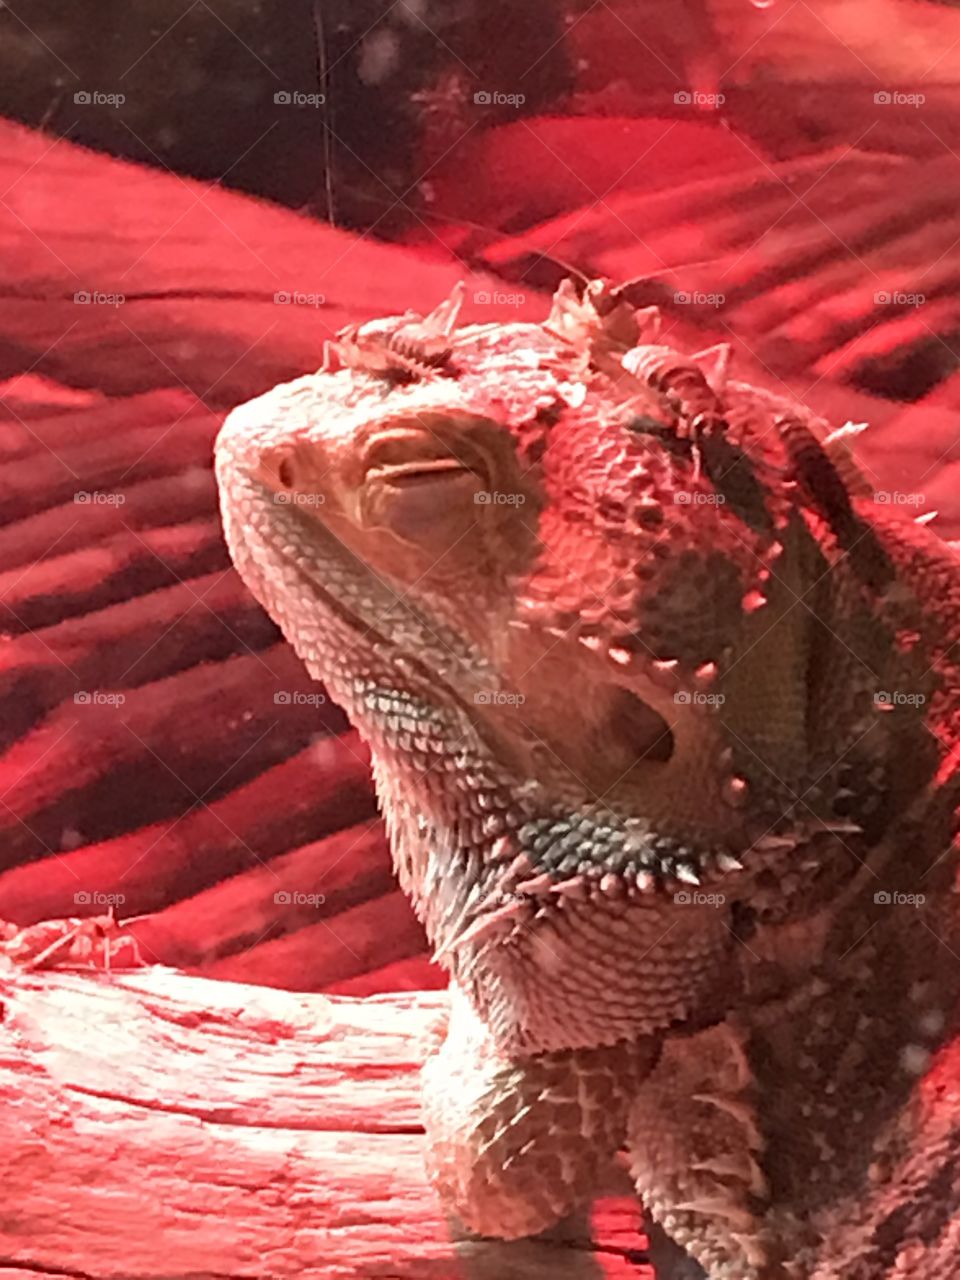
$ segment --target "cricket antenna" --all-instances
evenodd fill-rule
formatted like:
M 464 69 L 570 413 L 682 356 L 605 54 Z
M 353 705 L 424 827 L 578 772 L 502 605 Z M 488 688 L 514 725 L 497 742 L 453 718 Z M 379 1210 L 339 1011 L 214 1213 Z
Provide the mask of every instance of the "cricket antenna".
M 605 295 L 612 305 L 621 299 L 634 306 L 645 306 L 645 300 L 636 301 L 628 296 L 628 291 L 648 282 L 654 282 L 663 277 L 674 276 L 685 270 L 719 263 L 724 260 L 721 255 L 672 266 L 664 266 L 610 286 Z M 538 263 L 550 263 L 565 275 L 577 279 L 581 295 L 597 274 L 577 266 L 552 250 L 531 246 L 526 254 L 527 264 L 517 277 L 511 277 L 515 283 L 525 282 Z M 508 235 L 502 229 L 459 216 L 447 216 L 426 208 L 420 208 L 416 215 L 422 226 L 428 229 L 430 220 L 502 240 Z M 456 253 L 431 231 L 447 252 L 451 253 L 472 270 L 498 271 L 496 265 L 468 253 Z M 530 282 L 533 286 L 555 289 L 560 282 L 555 280 L 547 285 Z M 380 199 L 365 192 L 364 198 L 380 204 Z M 344 189 L 349 195 L 353 190 L 347 185 Z M 314 0 L 318 6 L 323 0 Z
M 659 281 L 663 277 L 675 276 L 684 271 L 695 268 L 713 265 L 723 261 L 722 257 L 715 256 L 708 258 L 683 263 L 673 267 L 664 267 L 640 274 L 615 284 L 611 283 L 606 295 L 607 305 L 612 306 L 616 301 L 623 300 L 634 305 L 642 305 L 642 301 L 635 304 L 628 294 L 640 284 Z M 569 263 L 552 251 L 543 251 L 535 250 L 536 259 L 551 262 L 572 277 L 576 277 L 583 293 L 596 277 Z

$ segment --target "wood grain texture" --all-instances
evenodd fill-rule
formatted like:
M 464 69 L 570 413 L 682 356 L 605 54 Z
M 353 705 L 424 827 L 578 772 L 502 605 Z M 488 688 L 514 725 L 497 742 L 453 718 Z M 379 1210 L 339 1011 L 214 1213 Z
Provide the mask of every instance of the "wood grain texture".
M 123 976 L 5 971 L 0 977 L 0 1150 L 0 1274 L 65 1274 L 95 1280 L 275 1280 L 305 1276 L 336 1280 L 573 1280 L 650 1280 L 636 1206 L 628 1198 L 608 1197 L 583 1221 L 568 1223 L 549 1238 L 509 1244 L 468 1238 L 445 1218 L 423 1172 L 417 1070 L 445 1016 L 446 996 L 438 991 L 397 994 L 360 1001 L 226 984 L 154 967 Z

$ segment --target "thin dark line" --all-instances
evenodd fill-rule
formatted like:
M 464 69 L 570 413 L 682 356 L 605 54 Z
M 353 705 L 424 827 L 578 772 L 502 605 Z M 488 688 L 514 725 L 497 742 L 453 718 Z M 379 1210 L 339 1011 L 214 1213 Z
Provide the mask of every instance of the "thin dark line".
M 323 130 L 322 153 L 324 169 L 324 182 L 328 221 L 331 226 L 336 227 L 333 187 L 332 160 L 333 162 L 332 133 L 328 120 L 332 113 L 330 99 L 330 80 L 325 33 L 322 11 L 323 0 L 313 0 L 313 20 L 318 87 L 323 97 Z

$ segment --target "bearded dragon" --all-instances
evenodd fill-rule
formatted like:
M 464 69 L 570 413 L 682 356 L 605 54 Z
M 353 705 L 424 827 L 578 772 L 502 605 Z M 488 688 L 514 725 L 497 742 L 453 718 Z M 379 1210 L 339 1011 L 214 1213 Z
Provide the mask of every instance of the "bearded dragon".
M 458 327 L 459 292 L 424 319 L 406 314 L 350 329 L 322 372 L 280 387 L 232 412 L 217 439 L 216 464 L 227 543 L 243 580 L 366 737 L 398 874 L 450 979 L 450 1024 L 423 1072 L 429 1171 L 444 1202 L 472 1231 L 508 1239 L 538 1233 L 584 1203 L 613 1160 L 626 1162 L 648 1215 L 714 1280 L 935 1280 L 960 1274 L 960 923 L 954 891 L 960 749 L 960 557 L 932 531 L 878 500 L 852 460 L 849 430 L 833 431 L 803 407 L 729 377 L 726 349 L 684 355 L 662 341 L 656 312 L 636 312 L 609 285 L 561 286 L 547 321 Z

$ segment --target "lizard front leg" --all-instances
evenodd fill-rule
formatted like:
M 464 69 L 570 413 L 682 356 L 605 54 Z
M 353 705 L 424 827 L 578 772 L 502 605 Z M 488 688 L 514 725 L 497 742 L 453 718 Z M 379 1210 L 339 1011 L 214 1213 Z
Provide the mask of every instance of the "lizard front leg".
M 556 1051 L 521 1057 L 503 1055 L 462 994 L 453 987 L 448 1035 L 440 1048 L 427 1059 L 422 1076 L 428 1171 L 445 1205 L 474 1233 L 514 1239 L 544 1231 L 589 1199 L 603 1173 L 625 1140 L 630 1098 L 656 1058 L 657 1046 L 653 1039 L 604 1048 Z
M 770 1194 L 763 1167 L 764 1143 L 756 1102 L 756 1084 L 747 1053 L 746 1036 L 729 1020 L 693 1034 L 669 1036 L 654 1070 L 640 1085 L 629 1116 L 627 1142 L 632 1174 L 646 1209 L 670 1237 L 698 1260 L 713 1280 L 785 1280 L 772 1239 L 763 1222 Z

